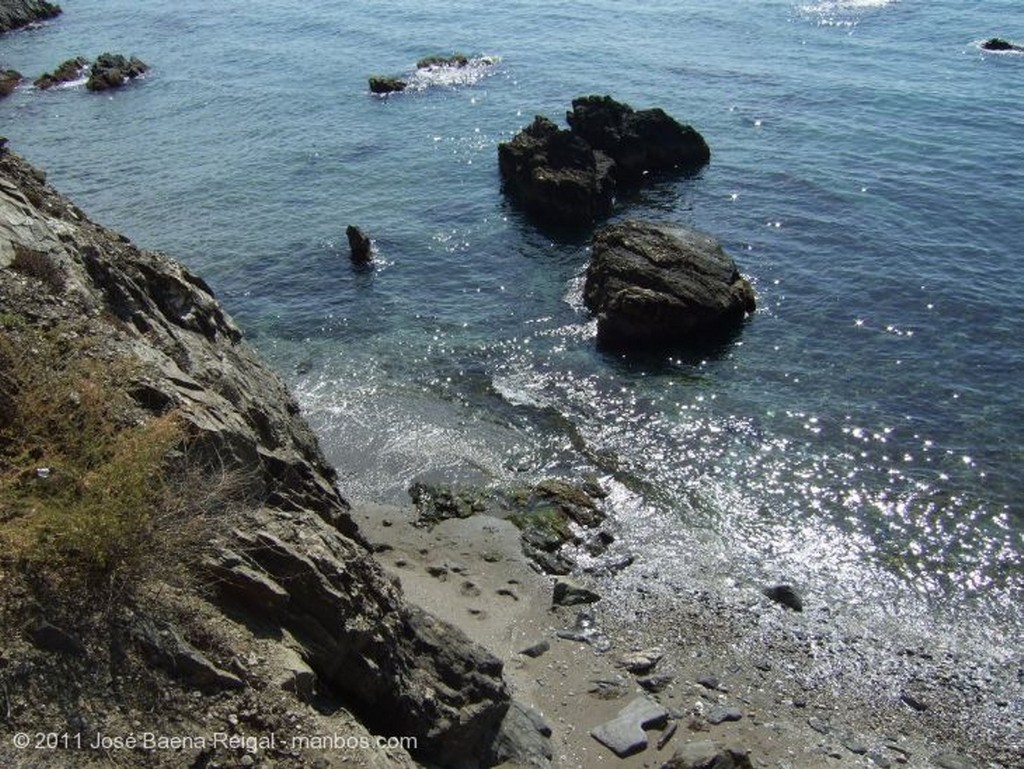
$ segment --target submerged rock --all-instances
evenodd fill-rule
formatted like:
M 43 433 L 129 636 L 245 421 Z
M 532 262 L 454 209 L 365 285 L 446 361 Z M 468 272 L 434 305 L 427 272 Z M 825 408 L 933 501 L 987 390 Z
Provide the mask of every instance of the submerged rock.
M 597 317 L 599 342 L 612 346 L 668 344 L 673 345 L 699 345 L 736 327 L 755 309 L 755 296 L 749 282 L 739 274 L 735 263 L 713 236 L 675 226 L 629 220 L 607 227 L 595 236 L 584 288 L 584 303 Z
M 469 58 L 463 54 L 459 53 L 455 53 L 449 56 L 441 55 L 433 55 L 422 58 L 416 64 L 417 69 L 427 69 L 441 67 L 466 67 L 469 63 Z
M 91 91 L 102 91 L 121 87 L 129 81 L 142 75 L 149 69 L 148 65 L 135 57 L 127 58 L 120 54 L 105 53 L 100 55 L 92 65 L 89 78 L 86 84 L 87 89 Z

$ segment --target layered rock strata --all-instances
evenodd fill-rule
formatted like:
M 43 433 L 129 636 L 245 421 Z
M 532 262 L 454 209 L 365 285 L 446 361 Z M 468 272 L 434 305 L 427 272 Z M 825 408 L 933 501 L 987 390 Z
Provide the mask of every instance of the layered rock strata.
M 335 475 L 284 383 L 249 346 L 203 280 L 163 254 L 141 250 L 120 235 L 90 221 L 80 210 L 45 183 L 43 174 L 0 144 L 0 313 L 34 327 L 55 328 L 84 319 L 109 356 L 137 361 L 136 374 L 123 385 L 141 407 L 157 415 L 173 410 L 188 424 L 194 456 L 229 472 L 243 473 L 253 502 L 211 546 L 205 565 L 218 587 L 215 601 L 226 611 L 266 633 L 286 635 L 298 641 L 300 655 L 315 672 L 321 688 L 334 694 L 377 733 L 417 738 L 417 758 L 444 766 L 478 766 L 510 705 L 500 662 L 453 627 L 410 605 L 366 549 L 350 517 L 349 505 L 334 486 Z M 31 275 L 14 267 L 27 253 L 37 268 Z

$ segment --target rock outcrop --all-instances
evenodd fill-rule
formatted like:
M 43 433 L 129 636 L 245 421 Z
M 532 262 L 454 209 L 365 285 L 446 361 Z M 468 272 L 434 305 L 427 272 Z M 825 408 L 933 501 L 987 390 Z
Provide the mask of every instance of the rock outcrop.
M 505 190 L 533 216 L 548 223 L 571 226 L 585 225 L 611 212 L 616 190 L 636 186 L 654 173 L 669 171 L 694 172 L 710 160 L 710 149 L 701 135 L 692 127 L 681 124 L 659 108 L 638 111 L 607 96 L 588 96 L 575 99 L 567 118 L 570 129 L 561 129 L 546 117 L 539 116 L 511 140 L 498 145 L 499 166 Z
M 1009 51 L 1019 51 L 1024 50 L 1022 47 L 1002 38 L 991 38 L 981 43 L 981 48 L 985 50 L 1002 52 Z
M 364 265 L 372 262 L 372 244 L 371 240 L 359 227 L 352 225 L 348 225 L 346 229 L 346 236 L 349 244 L 351 261 L 355 264 L 360 265 Z
M 320 691 L 333 694 L 377 734 L 416 737 L 418 759 L 442 766 L 478 766 L 510 706 L 500 661 L 475 645 L 458 630 L 409 605 L 363 544 L 316 440 L 282 381 L 250 348 L 202 279 L 162 254 L 140 250 L 123 237 L 96 224 L 44 182 L 44 175 L 14 154 L 0 148 L 0 314 L 31 327 L 53 327 L 84 320 L 111 357 L 138 362 L 124 386 L 142 408 L 157 415 L 173 410 L 188 427 L 190 453 L 198 460 L 244 477 L 250 502 L 212 542 L 204 566 L 216 588 L 214 599 L 224 611 L 266 634 L 294 638 L 300 656 L 318 676 Z M 143 637 L 157 664 L 168 665 L 189 651 L 182 644 L 165 644 L 166 632 Z M 33 254 L 34 277 L 11 267 L 25 252 Z M 204 675 L 201 661 L 192 667 Z
M 60 6 L 43 0 L 5 0 L 0 3 L 0 33 L 6 32 L 23 27 L 36 22 L 56 17 L 62 12 Z
M 597 317 L 599 342 L 613 347 L 659 345 L 700 345 L 736 327 L 755 307 L 754 292 L 748 281 L 740 275 L 734 262 L 711 235 L 678 227 L 638 221 L 626 221 L 604 228 L 595 235 L 584 288 L 584 303 Z
M 62 62 L 53 72 L 43 74 L 34 80 L 34 86 L 42 90 L 46 90 L 61 84 L 77 80 L 89 63 L 85 57 L 76 57 Z
M 17 87 L 23 79 L 21 73 L 13 69 L 0 70 L 0 98 L 10 95 Z
M 139 77 L 149 70 L 149 66 L 136 57 L 127 58 L 121 54 L 103 53 L 95 61 L 92 65 L 89 78 L 86 84 L 87 89 L 91 91 L 104 91 L 125 85 L 128 81 Z

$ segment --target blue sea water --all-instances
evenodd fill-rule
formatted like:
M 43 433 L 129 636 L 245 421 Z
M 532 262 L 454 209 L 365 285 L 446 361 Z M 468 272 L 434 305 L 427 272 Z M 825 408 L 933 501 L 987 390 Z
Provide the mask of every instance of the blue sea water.
M 977 44 L 991 35 L 1024 38 L 1024 18 L 1018 0 L 800 0 L 597 2 L 371 2 L 66 0 L 60 20 L 0 38 L 0 63 L 34 76 L 73 56 L 115 51 L 139 56 L 153 67 L 143 80 L 113 94 L 91 95 L 80 83 L 44 93 L 26 85 L 0 103 L 0 132 L 92 216 L 148 247 L 167 251 L 204 275 L 250 337 L 295 388 L 351 498 L 401 502 L 410 481 L 423 475 L 503 483 L 596 473 L 610 489 L 621 546 L 692 581 L 791 579 L 816 601 L 858 608 L 877 622 L 920 626 L 983 645 L 1020 666 L 1024 581 L 1024 400 L 1019 395 L 1024 366 L 1024 112 L 1020 99 L 1024 55 L 984 53 Z M 618 356 L 599 351 L 579 295 L 588 239 L 538 229 L 501 195 L 495 148 L 539 113 L 561 120 L 574 96 L 607 93 L 638 108 L 658 106 L 704 133 L 713 161 L 695 178 L 665 179 L 621 201 L 615 217 L 657 218 L 717 234 L 754 284 L 761 304 L 736 341 L 717 355 Z M 419 56 L 457 51 L 499 59 L 467 77 L 383 98 L 368 94 L 367 75 L 411 72 Z M 343 232 L 350 222 L 370 232 L 380 255 L 373 271 L 352 269 Z

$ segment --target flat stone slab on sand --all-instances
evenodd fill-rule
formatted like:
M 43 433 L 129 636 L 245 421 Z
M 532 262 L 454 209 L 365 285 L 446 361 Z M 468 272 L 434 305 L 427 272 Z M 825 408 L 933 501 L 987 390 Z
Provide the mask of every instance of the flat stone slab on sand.
M 648 744 L 645 728 L 662 727 L 667 723 L 668 715 L 667 709 L 650 699 L 642 696 L 634 699 L 620 711 L 615 718 L 596 727 L 591 731 L 591 735 L 621 758 L 643 751 Z

